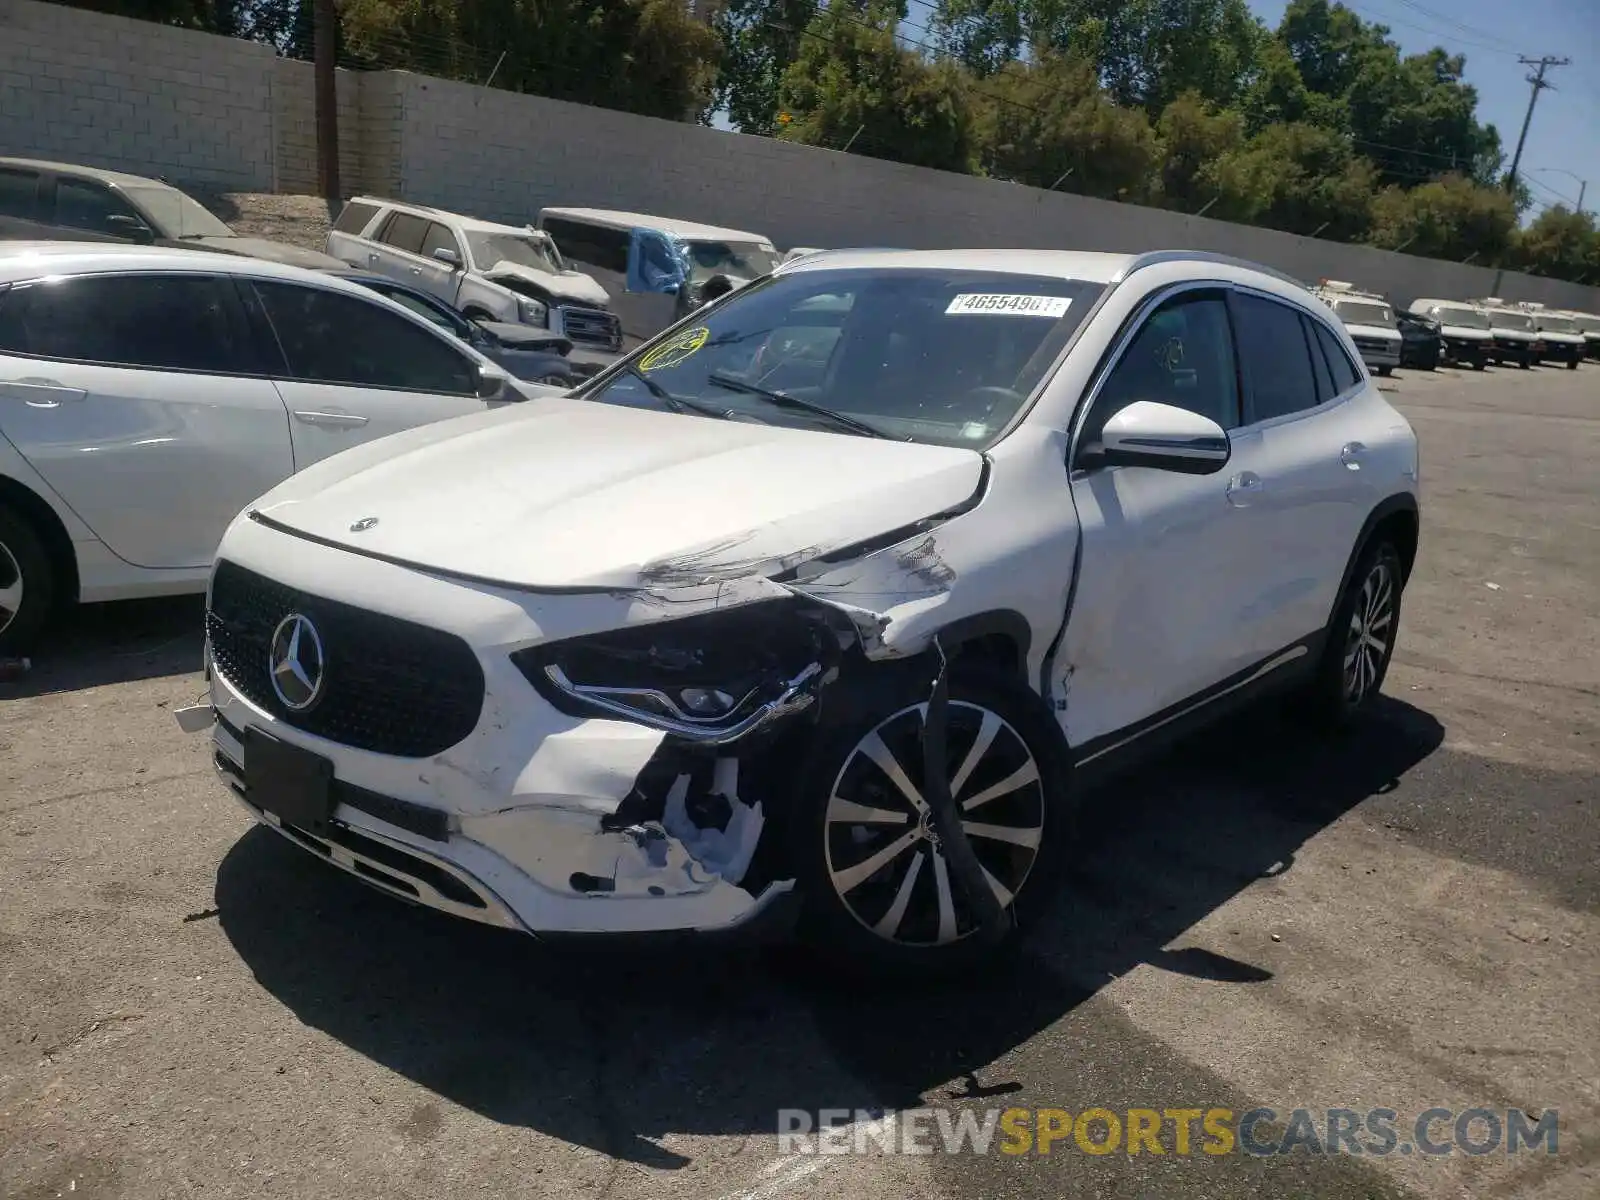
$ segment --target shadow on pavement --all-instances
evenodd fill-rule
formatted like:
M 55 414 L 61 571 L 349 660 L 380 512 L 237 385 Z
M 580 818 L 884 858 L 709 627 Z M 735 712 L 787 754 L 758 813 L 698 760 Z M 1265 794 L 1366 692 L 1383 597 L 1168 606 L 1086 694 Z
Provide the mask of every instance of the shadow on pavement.
M 38 647 L 30 654 L 32 669 L 18 678 L 0 684 L 0 697 L 19 698 L 200 671 L 202 667 L 204 607 L 203 596 L 191 596 L 85 605 L 59 616 L 46 630 Z
M 219 868 L 215 893 L 223 930 L 259 981 L 301 1020 L 433 1092 L 496 1121 L 525 1126 L 653 1168 L 673 1168 L 688 1160 L 654 1141 L 664 1135 L 760 1135 L 774 1132 L 777 1109 L 905 1107 L 954 1082 L 953 1099 L 1016 1090 L 990 1066 L 1091 998 L 1105 982 L 1143 963 L 1246 988 L 1271 973 L 1210 950 L 1168 947 L 1193 925 L 1257 879 L 1291 870 L 1301 844 L 1368 797 L 1382 792 L 1440 745 L 1444 730 L 1429 714 L 1390 699 L 1360 727 L 1333 739 L 1307 733 L 1267 713 L 1246 715 L 1085 799 L 1081 854 L 1063 895 L 1014 961 L 967 984 L 895 988 L 842 982 L 791 945 L 758 950 L 555 949 L 407 906 L 381 896 L 259 827 L 235 844 Z

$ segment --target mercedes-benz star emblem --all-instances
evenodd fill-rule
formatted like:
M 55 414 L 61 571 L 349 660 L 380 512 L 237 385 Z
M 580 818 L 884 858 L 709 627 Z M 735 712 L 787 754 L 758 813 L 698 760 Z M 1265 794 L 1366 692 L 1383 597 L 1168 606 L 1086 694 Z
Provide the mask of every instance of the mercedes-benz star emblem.
M 356 533 L 363 532 L 375 526 L 378 522 L 378 518 L 374 516 L 368 516 L 360 519 L 351 524 L 350 528 L 350 532 Z
M 311 620 L 302 614 L 294 613 L 284 618 L 275 629 L 270 646 L 269 676 L 273 690 L 280 702 L 290 711 L 301 712 L 311 708 L 319 698 L 322 690 L 325 664 L 323 648 L 319 635 Z

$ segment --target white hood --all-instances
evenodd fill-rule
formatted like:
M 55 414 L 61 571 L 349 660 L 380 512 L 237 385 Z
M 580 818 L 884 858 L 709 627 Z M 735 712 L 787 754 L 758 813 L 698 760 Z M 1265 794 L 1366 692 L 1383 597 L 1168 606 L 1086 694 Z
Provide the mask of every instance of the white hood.
M 1475 341 L 1491 341 L 1495 335 L 1492 331 L 1473 327 L 1454 325 L 1446 322 L 1441 324 L 1440 329 L 1441 335 L 1462 340 Z
M 1387 326 L 1345 322 L 1346 329 L 1352 337 L 1361 336 L 1385 341 L 1402 342 L 1402 337 L 1398 331 Z
M 253 506 L 264 518 L 319 539 L 441 571 L 534 588 L 625 588 L 691 586 L 707 580 L 773 574 L 841 547 L 911 524 L 972 499 L 982 479 L 983 461 L 978 452 L 641 410 L 582 400 L 546 399 L 407 431 L 345 452 L 290 478 Z M 377 524 L 353 534 L 351 524 L 375 516 Z
M 493 282 L 498 277 L 513 276 L 534 284 L 559 300 L 568 300 L 583 305 L 603 308 L 609 306 L 610 298 L 605 289 L 591 277 L 583 273 L 569 270 L 556 274 L 506 260 L 502 260 L 482 273 Z

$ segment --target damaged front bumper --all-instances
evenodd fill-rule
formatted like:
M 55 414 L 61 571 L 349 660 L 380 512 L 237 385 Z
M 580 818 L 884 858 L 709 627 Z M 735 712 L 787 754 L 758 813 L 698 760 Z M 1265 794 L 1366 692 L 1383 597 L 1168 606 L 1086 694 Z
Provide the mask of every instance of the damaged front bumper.
M 768 814 L 780 798 L 764 793 L 766 772 L 752 769 L 771 737 L 810 709 L 834 672 L 815 658 L 749 692 L 726 721 L 664 716 L 648 726 L 638 720 L 636 689 L 586 686 L 555 667 L 537 688 L 515 655 L 544 639 L 627 627 L 637 596 L 520 596 L 429 576 L 298 540 L 285 558 L 279 532 L 249 526 L 229 541 L 230 560 L 272 577 L 314 623 L 325 610 L 335 572 L 340 597 L 363 599 L 374 610 L 456 634 L 476 653 L 484 680 L 483 707 L 469 735 L 425 757 L 380 753 L 310 731 L 246 677 L 251 670 L 268 671 L 268 656 L 213 654 L 214 624 L 206 646 L 214 758 L 219 775 L 258 821 L 372 885 L 418 904 L 484 923 L 540 934 L 747 933 L 789 919 L 794 883 L 755 861 Z M 281 790 L 260 775 L 286 746 L 329 765 L 326 807 L 308 812 L 274 799 Z M 341 648 L 325 633 L 330 703 L 338 686 Z M 272 757 L 251 752 L 262 737 L 280 747 Z M 559 706 L 547 696 L 564 691 L 571 702 Z

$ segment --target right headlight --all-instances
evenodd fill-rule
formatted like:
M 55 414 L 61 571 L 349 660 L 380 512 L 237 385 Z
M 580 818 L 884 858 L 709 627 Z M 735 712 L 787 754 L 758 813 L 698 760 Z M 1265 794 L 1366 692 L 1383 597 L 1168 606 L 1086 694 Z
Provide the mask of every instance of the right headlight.
M 826 624 L 797 601 L 781 600 L 642 625 L 532 647 L 512 654 L 513 661 L 538 691 L 556 708 L 571 715 L 625 719 L 688 737 L 713 737 L 723 731 L 738 729 L 770 705 L 805 707 L 810 693 L 838 652 L 838 641 Z

